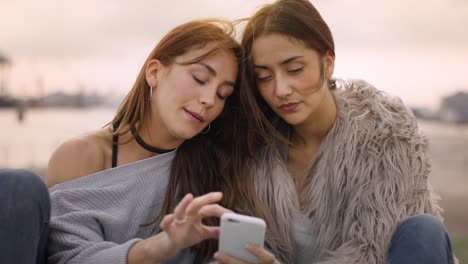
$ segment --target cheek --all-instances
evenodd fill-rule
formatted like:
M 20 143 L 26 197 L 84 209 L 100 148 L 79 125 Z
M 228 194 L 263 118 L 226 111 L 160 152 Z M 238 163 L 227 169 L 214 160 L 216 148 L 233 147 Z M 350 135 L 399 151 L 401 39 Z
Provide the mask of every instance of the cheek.
M 266 104 L 272 108 L 276 108 L 273 106 L 275 105 L 276 97 L 276 96 L 272 90 L 269 89 L 259 90 L 261 96 L 266 103 Z
M 177 105 L 183 103 L 194 96 L 195 91 L 196 91 L 190 79 L 183 77 L 179 78 L 181 79 L 176 80 L 172 80 L 169 82 L 164 83 L 164 85 L 160 87 L 161 89 L 159 95 L 159 102 L 169 107 Z
M 176 95 L 177 93 L 177 98 L 184 100 L 190 100 L 199 96 L 200 89 L 204 88 L 197 85 L 199 84 L 195 84 L 193 78 L 191 77 L 185 77 L 185 78 L 178 80 L 174 88 L 173 92 L 175 91 Z
M 298 78 L 296 84 L 295 82 L 295 87 L 297 87 L 297 90 L 300 94 L 305 95 L 311 94 L 318 92 L 323 85 L 323 83 L 320 78 L 320 75 L 315 76 L 315 74 L 311 74 L 307 75 L 306 74 L 299 79 Z
M 168 106 L 168 102 L 170 102 L 174 100 L 173 95 L 174 97 L 174 94 L 169 92 L 166 86 L 162 85 L 159 85 L 153 92 L 153 97 L 152 101 L 155 101 L 156 105 L 157 103 L 157 108 L 160 110 L 164 109 Z
M 261 97 L 266 101 L 269 102 L 274 95 L 273 92 L 273 90 L 268 87 L 269 86 L 265 84 L 259 85 L 257 83 L 257 90 Z
M 321 79 L 321 75 L 322 76 L 320 69 L 317 69 L 317 70 L 309 72 L 309 74 L 305 74 L 304 77 L 304 81 L 308 82 L 308 85 L 311 85 L 317 87 L 320 85 L 322 77 Z
M 224 109 L 225 104 L 223 103 L 218 103 L 214 109 L 213 107 L 210 117 L 211 121 L 210 122 L 214 120 L 219 117 L 219 116 L 222 112 Z
M 176 89 L 172 89 L 168 82 L 163 85 L 158 86 L 153 93 L 153 97 L 152 102 L 153 108 L 159 115 L 167 117 L 172 116 L 177 109 L 181 105 L 183 97 L 185 94 L 180 91 L 176 91 Z

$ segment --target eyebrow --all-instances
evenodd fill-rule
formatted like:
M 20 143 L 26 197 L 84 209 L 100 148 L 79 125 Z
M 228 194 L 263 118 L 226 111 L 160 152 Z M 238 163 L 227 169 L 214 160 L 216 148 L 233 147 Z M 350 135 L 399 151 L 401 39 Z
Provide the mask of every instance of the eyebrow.
M 209 72 L 209 73 L 215 77 L 217 76 L 217 72 L 209 65 L 202 62 L 198 62 L 197 64 L 204 66 Z M 235 85 L 235 83 L 231 81 L 224 81 L 223 84 L 228 85 L 234 87 Z
M 285 60 L 281 62 L 280 61 L 280 65 L 283 65 L 295 60 L 299 58 L 300 58 L 304 57 L 302 56 L 298 55 L 300 56 L 294 56 Z M 268 69 L 268 67 L 263 65 L 254 65 L 254 68 L 267 69 Z
M 201 62 L 196 63 L 203 66 L 212 74 L 210 75 L 217 76 L 217 72 L 209 65 L 202 62 Z

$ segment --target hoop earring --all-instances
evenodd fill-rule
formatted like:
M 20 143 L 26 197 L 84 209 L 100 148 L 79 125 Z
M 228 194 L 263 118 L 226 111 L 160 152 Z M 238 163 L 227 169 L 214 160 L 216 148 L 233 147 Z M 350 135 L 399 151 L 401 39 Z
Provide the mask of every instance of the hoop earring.
M 153 88 L 154 87 L 150 86 L 150 96 L 149 100 L 151 101 L 152 100 L 153 92 Z
M 334 90 L 338 88 L 337 87 L 336 80 L 331 78 L 328 82 L 329 82 L 329 88 L 330 90 Z
M 210 131 L 211 127 L 211 123 L 209 124 L 207 129 L 200 132 L 200 134 L 206 134 Z

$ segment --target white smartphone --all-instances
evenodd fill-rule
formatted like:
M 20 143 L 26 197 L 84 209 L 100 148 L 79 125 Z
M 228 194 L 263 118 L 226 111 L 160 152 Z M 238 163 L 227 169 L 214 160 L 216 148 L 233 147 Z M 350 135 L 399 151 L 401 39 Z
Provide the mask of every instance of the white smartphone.
M 246 244 L 255 244 L 263 247 L 264 243 L 266 228 L 266 224 L 264 220 L 259 218 L 233 213 L 224 213 L 221 218 L 219 244 L 219 251 L 227 255 L 252 263 L 258 263 L 259 261 L 256 256 L 252 254 L 245 248 Z

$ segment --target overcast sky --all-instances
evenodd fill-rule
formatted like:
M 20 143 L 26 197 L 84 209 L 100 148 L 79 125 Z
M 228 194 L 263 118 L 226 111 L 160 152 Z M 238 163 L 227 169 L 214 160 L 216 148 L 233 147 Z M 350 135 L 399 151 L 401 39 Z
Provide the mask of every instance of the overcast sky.
M 62 89 L 73 91 L 84 88 L 89 91 L 125 93 L 131 86 L 143 62 L 158 40 L 169 30 L 179 24 L 194 18 L 219 17 L 234 19 L 250 16 L 260 5 L 273 1 L 257 0 L 199 0 L 195 1 L 181 0 L 164 1 L 134 0 L 82 0 L 78 1 L 62 0 L 0 0 L 0 52 L 10 57 L 13 62 L 9 76 L 10 91 L 20 95 L 36 94 L 40 91 L 54 91 Z M 337 55 L 335 77 L 366 79 L 391 94 L 398 95 L 410 104 L 435 107 L 441 95 L 448 95 L 458 89 L 468 90 L 468 0 L 319 0 L 313 1 L 331 28 L 336 41 Z

